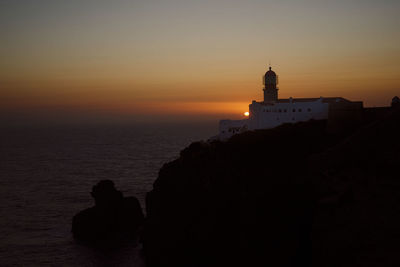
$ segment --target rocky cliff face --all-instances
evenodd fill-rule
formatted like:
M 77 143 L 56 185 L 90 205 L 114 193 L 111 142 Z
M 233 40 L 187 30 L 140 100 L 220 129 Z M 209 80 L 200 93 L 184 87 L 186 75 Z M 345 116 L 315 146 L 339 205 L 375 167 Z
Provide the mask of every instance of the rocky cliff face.
M 380 119 L 351 131 L 334 135 L 326 133 L 325 122 L 317 121 L 282 126 L 274 129 L 249 132 L 235 136 L 226 142 L 194 143 L 182 151 L 180 158 L 163 166 L 151 192 L 147 196 L 147 222 L 144 239 L 145 253 L 150 267 L 165 266 L 383 266 L 395 261 L 400 262 L 396 255 L 400 248 L 400 232 L 398 228 L 400 221 L 400 178 L 398 174 L 400 163 L 399 146 L 400 126 L 400 113 L 398 109 L 389 112 Z

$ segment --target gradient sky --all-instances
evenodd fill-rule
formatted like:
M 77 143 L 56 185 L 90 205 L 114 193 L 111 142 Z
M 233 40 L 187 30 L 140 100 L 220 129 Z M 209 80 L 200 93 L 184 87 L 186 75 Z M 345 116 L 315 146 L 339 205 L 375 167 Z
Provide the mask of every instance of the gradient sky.
M 240 117 L 252 100 L 262 100 L 262 76 L 270 63 L 279 76 L 280 97 L 301 97 L 342 96 L 352 100 L 362 100 L 366 106 L 389 105 L 392 97 L 400 94 L 400 0 L 336 0 L 332 1 L 300 0 L 292 1 L 286 0 L 209 0 L 115 0 L 111 1 L 93 0 L 0 0 L 0 113 L 5 114 L 104 114 L 146 119 L 163 118 L 199 118 Z

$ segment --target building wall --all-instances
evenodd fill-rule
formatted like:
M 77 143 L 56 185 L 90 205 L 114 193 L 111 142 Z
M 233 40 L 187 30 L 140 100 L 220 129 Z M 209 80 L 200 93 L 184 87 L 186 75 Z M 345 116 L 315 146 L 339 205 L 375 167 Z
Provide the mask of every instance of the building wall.
M 247 131 L 248 129 L 248 119 L 245 119 L 241 120 L 221 120 L 219 123 L 219 135 L 220 139 L 226 139 L 236 134 Z
M 262 102 L 257 102 L 253 101 L 253 103 L 249 105 L 249 110 L 250 114 L 249 119 L 249 130 L 260 129 L 264 129 L 273 128 L 284 123 L 294 123 L 302 121 L 307 121 L 311 119 L 319 120 L 328 118 L 329 103 L 322 103 L 322 99 L 311 102 L 299 102 L 279 103 L 269 104 Z
M 259 102 L 253 101 L 249 106 L 249 119 L 239 120 L 224 120 L 220 121 L 220 139 L 226 139 L 234 135 L 248 130 L 265 129 L 273 128 L 286 123 L 294 123 L 311 120 L 328 120 L 327 128 L 328 132 L 339 132 L 359 125 L 363 120 L 364 111 L 362 102 L 354 102 L 339 98 L 320 98 L 310 101 L 304 101 L 293 99 L 279 100 L 283 102 Z

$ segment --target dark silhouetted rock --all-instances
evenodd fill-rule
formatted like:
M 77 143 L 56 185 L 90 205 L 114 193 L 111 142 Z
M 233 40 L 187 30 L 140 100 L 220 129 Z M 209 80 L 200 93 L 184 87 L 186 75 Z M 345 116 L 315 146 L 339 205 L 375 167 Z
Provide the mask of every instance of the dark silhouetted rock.
M 400 165 L 400 110 L 384 111 L 373 121 L 368 120 L 357 128 L 334 134 L 326 133 L 325 121 L 313 121 L 291 125 L 283 125 L 274 129 L 249 132 L 234 136 L 226 142 L 194 143 L 182 151 L 180 158 L 164 165 L 146 199 L 147 215 L 144 239 L 144 246 L 148 267 L 215 266 L 400 266 L 400 260 L 397 254 L 400 249 L 400 179 L 398 169 Z
M 94 244 L 109 243 L 106 245 L 111 245 L 116 242 L 133 240 L 137 239 L 140 230 L 143 224 L 144 218 L 143 213 L 138 200 L 134 197 L 123 197 L 122 193 L 114 188 L 114 183 L 110 180 L 103 180 L 93 187 L 91 194 L 95 201 L 95 206 L 82 211 L 73 217 L 72 230 L 74 237 L 78 240 L 88 243 Z

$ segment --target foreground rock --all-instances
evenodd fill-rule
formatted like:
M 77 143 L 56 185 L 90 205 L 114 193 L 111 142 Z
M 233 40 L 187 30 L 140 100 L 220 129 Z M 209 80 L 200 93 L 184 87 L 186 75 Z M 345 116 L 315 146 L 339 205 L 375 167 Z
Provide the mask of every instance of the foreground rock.
M 249 132 L 233 137 L 227 142 L 195 143 L 182 151 L 179 159 L 164 165 L 160 172 L 153 189 L 147 196 L 147 220 L 144 246 L 149 267 L 168 266 L 400 266 L 400 258 L 396 255 L 400 250 L 400 179 L 399 175 L 400 157 L 400 109 L 393 109 L 373 121 L 343 133 L 333 135 L 325 132 L 325 122 L 317 121 L 283 126 L 275 129 Z
M 94 186 L 91 193 L 95 201 L 95 206 L 82 211 L 73 217 L 72 230 L 75 239 L 94 245 L 110 245 L 117 244 L 121 241 L 130 241 L 136 239 L 142 226 L 144 219 L 143 213 L 138 200 L 134 197 L 123 197 L 122 193 L 114 188 L 114 183 L 110 180 L 103 180 Z

